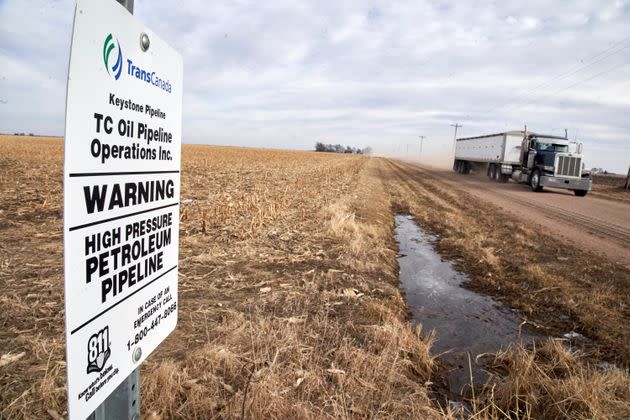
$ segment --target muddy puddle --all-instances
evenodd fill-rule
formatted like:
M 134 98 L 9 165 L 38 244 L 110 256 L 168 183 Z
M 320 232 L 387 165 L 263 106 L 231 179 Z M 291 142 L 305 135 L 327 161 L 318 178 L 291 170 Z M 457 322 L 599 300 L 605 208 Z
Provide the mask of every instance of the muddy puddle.
M 437 337 L 432 349 L 434 354 L 441 354 L 440 358 L 451 366 L 449 378 L 450 390 L 453 396 L 461 395 L 463 388 L 470 384 L 470 371 L 468 367 L 468 353 L 470 353 L 473 380 L 476 384 L 483 383 L 486 379 L 485 373 L 479 366 L 475 366 L 475 357 L 480 354 L 496 352 L 512 343 L 521 341 L 530 342 L 532 337 L 518 331 L 521 321 L 517 314 L 489 297 L 465 289 L 460 285 L 467 280 L 467 276 L 454 270 L 452 263 L 444 261 L 431 245 L 436 238 L 422 231 L 409 215 L 397 215 L 395 234 L 399 247 L 400 280 L 413 321 L 422 325 L 423 331 L 436 330 Z

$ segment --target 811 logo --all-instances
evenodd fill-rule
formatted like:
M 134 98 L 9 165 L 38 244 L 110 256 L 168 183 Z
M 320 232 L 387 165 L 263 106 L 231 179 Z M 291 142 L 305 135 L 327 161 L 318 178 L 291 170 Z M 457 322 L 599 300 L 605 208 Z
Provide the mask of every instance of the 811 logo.
M 105 67 L 110 75 L 112 75 L 117 81 L 120 77 L 123 65 L 122 51 L 118 40 L 114 41 L 112 34 L 110 33 L 106 38 L 103 45 L 103 58 Z M 115 62 L 110 62 L 110 58 L 114 49 L 118 48 L 117 49 L 117 57 Z
M 100 372 L 109 358 L 111 354 L 109 335 L 109 327 L 105 326 L 103 329 L 94 334 L 89 338 L 87 346 L 88 358 L 87 373 Z

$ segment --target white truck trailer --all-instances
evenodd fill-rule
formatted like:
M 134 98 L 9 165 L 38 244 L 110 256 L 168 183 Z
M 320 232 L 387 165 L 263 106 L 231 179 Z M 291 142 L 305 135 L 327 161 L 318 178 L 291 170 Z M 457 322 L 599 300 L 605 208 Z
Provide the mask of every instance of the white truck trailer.
M 533 191 L 540 192 L 545 186 L 572 190 L 576 196 L 584 197 L 592 187 L 592 179 L 589 173 L 583 170 L 582 155 L 582 144 L 575 144 L 576 152 L 569 151 L 571 145 L 567 138 L 534 133 L 526 131 L 513 131 L 476 137 L 460 138 L 456 140 L 454 171 L 465 175 L 473 171 L 485 171 L 489 178 L 498 182 L 507 182 L 510 178 L 515 181 L 529 184 Z

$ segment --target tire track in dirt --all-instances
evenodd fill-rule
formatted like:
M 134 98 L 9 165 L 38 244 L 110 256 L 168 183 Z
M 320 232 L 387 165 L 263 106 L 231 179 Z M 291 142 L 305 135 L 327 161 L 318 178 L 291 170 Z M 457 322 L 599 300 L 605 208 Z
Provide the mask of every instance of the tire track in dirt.
M 576 221 L 584 224 L 581 226 L 594 229 L 590 232 L 605 237 L 611 237 L 619 240 L 621 245 L 625 247 L 630 247 L 630 227 L 626 228 L 622 226 L 574 212 L 548 203 L 543 207 L 534 202 L 500 190 L 492 190 L 495 194 L 542 212 L 549 217 L 563 222 L 570 223 Z M 475 182 L 463 179 L 460 183 L 475 187 L 479 186 Z M 446 180 L 447 183 L 451 184 L 452 180 Z
M 436 186 L 419 179 L 420 174 L 426 174 L 428 178 L 436 179 L 435 177 L 413 167 L 405 167 L 399 162 L 388 160 L 386 162 L 390 165 L 391 171 L 400 181 L 400 183 L 406 186 L 412 192 L 419 187 L 434 195 L 435 196 L 429 198 L 436 203 L 440 201 L 446 201 L 456 208 L 458 198 L 456 192 L 445 189 L 440 190 L 440 188 Z M 437 205 L 444 207 L 441 203 Z
M 544 213 L 548 217 L 562 222 L 575 224 L 576 221 L 581 223 L 580 228 L 586 228 L 591 233 L 607 239 L 614 238 L 624 247 L 630 247 L 630 228 L 628 228 L 581 214 L 547 203 L 544 207 L 537 203 L 500 190 L 494 190 L 493 193 L 497 195 Z M 474 185 L 476 186 L 474 182 L 463 180 L 460 184 Z
M 400 188 L 401 195 L 408 191 L 409 194 L 414 194 L 420 187 L 427 193 L 425 199 L 429 200 L 437 210 L 447 211 L 456 209 L 458 206 L 458 198 L 452 192 L 446 191 L 440 191 L 433 185 L 425 183 L 416 178 L 419 172 L 412 173 L 401 166 L 398 162 L 388 160 L 385 162 L 389 165 L 388 170 L 398 180 L 395 184 Z M 444 194 L 448 195 L 445 198 Z
M 565 222 L 580 222 L 583 228 L 589 228 L 590 232 L 605 238 L 610 237 L 617 239 L 623 247 L 630 247 L 630 230 L 618 225 L 584 215 L 549 204 L 544 209 L 535 203 L 498 191 L 496 193 L 511 200 L 545 213 L 548 217 Z

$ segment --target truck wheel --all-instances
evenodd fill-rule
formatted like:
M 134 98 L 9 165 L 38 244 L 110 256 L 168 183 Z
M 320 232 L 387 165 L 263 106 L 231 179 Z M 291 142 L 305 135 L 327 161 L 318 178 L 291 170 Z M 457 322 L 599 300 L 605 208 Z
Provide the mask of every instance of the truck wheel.
M 574 190 L 574 192 L 575 196 L 582 197 L 586 196 L 588 192 L 588 190 Z
M 540 171 L 539 169 L 535 169 L 531 175 L 530 178 L 530 185 L 532 189 L 532 191 L 537 192 L 543 191 L 543 187 L 544 186 L 540 185 L 541 176 Z

